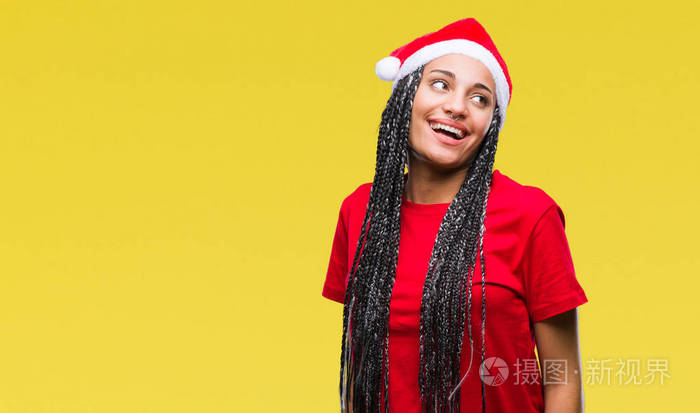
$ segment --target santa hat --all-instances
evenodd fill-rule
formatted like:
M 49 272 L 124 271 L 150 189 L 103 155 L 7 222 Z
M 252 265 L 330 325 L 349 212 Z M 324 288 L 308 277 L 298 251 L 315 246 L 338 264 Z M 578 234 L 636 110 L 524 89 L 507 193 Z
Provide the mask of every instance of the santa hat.
M 506 65 L 492 40 L 481 24 L 475 18 L 466 18 L 450 24 L 434 32 L 424 35 L 393 51 L 390 55 L 378 61 L 375 67 L 375 72 L 380 79 L 387 81 L 392 81 L 392 91 L 398 81 L 419 67 L 441 56 L 449 54 L 462 54 L 473 58 L 485 65 L 491 74 L 495 84 L 497 103 L 500 109 L 501 120 L 499 130 L 503 127 L 505 121 L 506 109 L 509 103 L 512 90 L 512 86 Z

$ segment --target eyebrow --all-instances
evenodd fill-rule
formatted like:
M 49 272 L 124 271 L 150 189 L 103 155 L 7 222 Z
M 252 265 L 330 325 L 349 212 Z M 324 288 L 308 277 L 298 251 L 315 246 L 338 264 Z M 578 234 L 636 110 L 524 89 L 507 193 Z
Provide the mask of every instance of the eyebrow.
M 455 79 L 455 75 L 451 72 L 446 70 L 439 69 L 435 69 L 430 72 L 430 73 L 435 72 L 439 72 L 449 77 L 454 80 Z M 484 89 L 490 93 L 493 94 L 489 88 L 483 84 L 481 83 L 476 83 L 472 86 L 474 87 Z

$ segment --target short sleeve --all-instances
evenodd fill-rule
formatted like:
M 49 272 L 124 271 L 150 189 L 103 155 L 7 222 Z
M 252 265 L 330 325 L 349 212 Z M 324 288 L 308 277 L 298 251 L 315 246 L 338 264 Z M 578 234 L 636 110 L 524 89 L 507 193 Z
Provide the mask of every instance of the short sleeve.
M 344 202 L 339 214 L 335 234 L 333 239 L 330 258 L 325 280 L 322 290 L 322 296 L 340 303 L 344 303 L 344 299 L 346 286 L 346 278 L 348 263 L 348 244 L 347 227 L 345 209 L 346 202 Z
M 548 208 L 538 219 L 530 235 L 523 259 L 523 271 L 527 309 L 533 322 L 540 321 L 572 309 L 589 301 L 575 275 L 574 267 L 564 227 L 565 223 L 564 215 L 560 207 L 555 203 Z

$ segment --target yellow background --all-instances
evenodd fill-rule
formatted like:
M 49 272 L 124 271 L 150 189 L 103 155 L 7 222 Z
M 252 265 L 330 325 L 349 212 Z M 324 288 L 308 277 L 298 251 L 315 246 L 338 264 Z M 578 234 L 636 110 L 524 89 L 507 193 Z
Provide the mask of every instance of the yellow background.
M 541 187 L 562 206 L 577 275 L 590 301 L 580 308 L 582 359 L 667 359 L 670 377 L 663 385 L 585 385 L 587 412 L 685 411 L 696 404 L 698 291 L 698 156 L 698 11 L 689 2 L 668 1 L 648 9 L 633 1 L 541 2 L 255 2 L 167 1 L 0 1 L 0 243 L 0 412 L 336 412 L 342 306 L 320 296 L 341 200 L 360 184 L 372 180 L 380 115 L 389 95 L 389 84 L 374 76 L 374 63 L 408 41 L 460 18 L 474 16 L 488 29 L 509 67 L 514 87 L 495 167 L 520 183 Z

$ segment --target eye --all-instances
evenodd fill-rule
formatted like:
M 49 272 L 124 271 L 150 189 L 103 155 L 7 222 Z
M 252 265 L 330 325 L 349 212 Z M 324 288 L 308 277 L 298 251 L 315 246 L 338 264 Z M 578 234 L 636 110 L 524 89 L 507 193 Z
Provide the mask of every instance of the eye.
M 489 101 L 488 98 L 482 95 L 476 95 L 475 98 L 479 98 L 482 100 L 479 103 L 483 105 L 488 105 Z
M 445 90 L 447 87 L 447 83 L 445 81 L 441 80 L 436 80 L 430 83 L 432 84 L 430 85 L 434 86 L 440 83 L 444 85 L 444 88 L 440 88 L 438 87 L 439 90 Z

